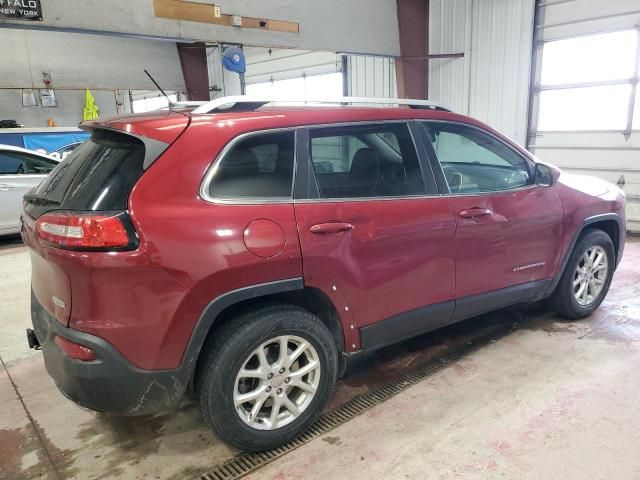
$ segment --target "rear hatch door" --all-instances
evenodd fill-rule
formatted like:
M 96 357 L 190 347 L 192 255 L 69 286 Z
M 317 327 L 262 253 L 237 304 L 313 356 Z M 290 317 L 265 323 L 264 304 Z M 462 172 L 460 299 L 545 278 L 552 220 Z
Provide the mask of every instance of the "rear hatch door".
M 189 117 L 173 112 L 162 112 L 151 115 L 130 117 L 112 120 L 87 122 L 80 126 L 91 132 L 91 137 L 77 148 L 60 163 L 42 183 L 24 197 L 23 208 L 23 239 L 30 249 L 32 265 L 32 289 L 36 298 L 45 309 L 62 323 L 67 324 L 71 313 L 72 293 L 70 278 L 75 268 L 86 268 L 87 261 L 79 261 L 97 253 L 61 249 L 46 245 L 39 241 L 36 235 L 36 220 L 46 213 L 55 211 L 92 212 L 121 212 L 127 210 L 129 195 L 134 185 L 155 160 L 188 126 Z M 99 252 L 104 255 L 112 252 Z

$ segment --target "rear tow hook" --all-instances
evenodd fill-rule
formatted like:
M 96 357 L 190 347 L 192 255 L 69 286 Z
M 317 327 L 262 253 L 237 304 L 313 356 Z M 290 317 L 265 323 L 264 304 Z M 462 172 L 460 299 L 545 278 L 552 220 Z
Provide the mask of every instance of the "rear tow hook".
M 31 349 L 37 350 L 41 350 L 41 346 L 39 341 L 33 329 L 29 328 L 26 331 L 28 344 Z

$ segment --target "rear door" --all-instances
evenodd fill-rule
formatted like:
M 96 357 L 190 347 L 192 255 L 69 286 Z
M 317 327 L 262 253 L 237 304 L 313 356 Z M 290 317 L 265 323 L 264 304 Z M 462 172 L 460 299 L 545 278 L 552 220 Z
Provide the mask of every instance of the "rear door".
M 443 180 L 441 184 L 456 222 L 456 318 L 462 318 L 477 314 L 544 293 L 559 261 L 559 247 L 562 243 L 562 206 L 553 188 L 535 185 L 533 178 L 533 163 L 496 136 L 480 128 L 459 123 L 439 122 L 425 122 L 427 140 L 430 144 L 437 159 L 433 166 L 435 172 Z
M 453 308 L 454 284 L 454 234 L 455 224 L 446 199 L 438 198 L 432 174 L 423 175 L 424 164 L 418 157 L 408 123 L 402 122 L 313 127 L 299 132 L 297 195 L 300 179 L 310 179 L 305 199 L 296 198 L 295 209 L 301 243 L 305 284 L 324 290 L 339 309 L 343 322 L 347 323 L 347 350 L 353 350 L 386 344 L 449 322 Z M 362 342 L 357 332 L 362 328 Z
M 0 151 L 0 234 L 19 232 L 20 215 L 23 195 L 40 183 L 57 164 L 55 160 L 51 160 L 27 153 L 10 151 Z

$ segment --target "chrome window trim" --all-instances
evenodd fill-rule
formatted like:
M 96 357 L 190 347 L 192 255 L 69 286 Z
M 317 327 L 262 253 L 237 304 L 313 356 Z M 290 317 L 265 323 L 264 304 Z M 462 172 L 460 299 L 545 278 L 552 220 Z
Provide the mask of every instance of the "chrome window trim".
M 199 197 L 208 203 L 226 205 L 239 205 L 289 204 L 362 202 L 366 201 L 413 200 L 467 196 L 481 196 L 507 194 L 538 187 L 535 183 L 512 189 L 483 192 L 457 193 L 439 193 L 397 196 L 371 197 L 348 197 L 304 199 L 294 199 L 293 194 L 297 172 L 298 155 L 297 150 L 297 135 L 294 139 L 294 164 L 291 188 L 291 195 L 287 197 L 239 197 L 219 198 L 208 194 L 209 187 L 215 173 L 215 165 L 239 142 L 248 137 L 263 134 L 289 132 L 295 134 L 297 130 L 302 129 L 311 130 L 321 128 L 330 128 L 334 127 L 404 123 L 409 132 L 416 155 L 418 155 L 418 148 L 415 137 L 409 125 L 411 121 L 454 124 L 476 129 L 490 136 L 503 144 L 526 161 L 528 165 L 533 166 L 534 162 L 492 133 L 484 129 L 465 122 L 434 119 L 409 118 L 403 119 L 350 121 L 342 122 L 292 126 L 246 132 L 235 137 L 227 143 L 213 161 L 208 166 L 199 190 Z M 419 161 L 421 173 L 424 181 L 426 175 Z M 312 164 L 311 166 L 315 180 L 316 174 Z M 439 160 L 435 158 L 439 165 Z
M 297 171 L 298 156 L 296 143 L 294 143 L 294 167 L 292 181 L 292 194 L 288 197 L 239 197 L 219 198 L 208 194 L 210 184 L 215 174 L 215 165 L 239 142 L 248 137 L 261 134 L 285 132 L 290 131 L 295 135 L 296 131 L 302 129 L 310 130 L 318 128 L 329 128 L 333 127 L 405 123 L 409 132 L 417 156 L 418 154 L 417 145 L 413 133 L 409 127 L 409 122 L 414 121 L 414 117 L 407 119 L 373 120 L 356 120 L 352 121 L 283 127 L 245 132 L 235 137 L 226 144 L 221 151 L 209 165 L 201 183 L 199 191 L 199 197 L 208 203 L 226 205 L 251 205 L 274 204 L 309 203 L 321 201 L 327 202 L 336 201 L 357 201 L 368 200 L 364 197 L 302 199 L 294 200 L 293 196 Z M 373 197 L 367 199 L 371 200 L 430 198 L 439 197 L 438 193 L 433 194 L 406 196 L 382 197 Z M 423 181 L 425 175 L 420 164 Z M 294 142 L 298 141 L 296 136 Z M 315 181 L 315 171 L 313 171 Z
M 531 170 L 535 168 L 535 162 L 520 152 L 512 146 L 491 132 L 485 129 L 472 124 L 455 120 L 429 119 L 418 119 L 418 123 L 438 123 L 459 125 L 477 130 L 491 137 L 503 145 L 519 157 L 525 161 L 529 168 L 530 180 L 534 180 L 532 176 L 533 172 Z M 440 196 L 445 197 L 472 196 L 492 195 L 515 192 L 539 186 L 534 183 L 506 190 L 499 190 L 483 192 L 455 193 L 451 193 L 448 183 L 442 169 L 442 164 L 433 148 L 433 153 L 449 190 L 449 192 Z
M 251 205 L 274 204 L 291 204 L 293 201 L 293 195 L 297 166 L 296 130 L 302 127 L 298 126 L 292 127 L 284 127 L 262 130 L 257 130 L 243 133 L 231 139 L 209 165 L 201 183 L 199 191 L 199 197 L 207 203 L 229 205 Z M 236 144 L 252 136 L 274 133 L 284 133 L 291 132 L 294 136 L 294 151 L 293 174 L 291 180 L 291 194 L 287 197 L 233 197 L 221 198 L 209 195 L 209 188 L 216 172 L 216 165 L 234 148 Z
M 368 197 L 353 197 L 306 199 L 295 199 L 293 204 L 320 203 L 318 202 L 333 203 L 341 203 L 348 202 L 388 200 L 421 200 L 439 198 L 447 198 L 464 196 L 504 195 L 516 192 L 535 188 L 540 186 L 533 184 L 508 190 L 504 190 L 485 192 L 481 192 L 466 194 L 440 194 L 405 196 Z
M 431 195 L 398 196 L 372 197 L 352 197 L 330 198 L 304 199 L 295 199 L 293 204 L 320 203 L 338 203 L 353 202 L 376 201 L 388 201 L 392 200 L 396 201 L 407 200 L 414 200 L 438 198 L 442 196 L 438 194 Z
M 443 194 L 440 196 L 444 198 L 455 197 L 470 197 L 475 196 L 502 195 L 537 188 L 541 186 L 534 184 L 527 185 L 507 190 L 501 190 L 489 191 L 470 193 L 453 193 Z

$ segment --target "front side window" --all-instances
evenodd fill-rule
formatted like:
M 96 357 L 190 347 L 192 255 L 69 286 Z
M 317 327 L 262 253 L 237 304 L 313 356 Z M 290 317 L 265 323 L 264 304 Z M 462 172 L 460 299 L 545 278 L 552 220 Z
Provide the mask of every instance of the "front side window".
M 522 187 L 531 183 L 531 175 L 529 163 L 519 154 L 498 139 L 478 129 L 458 124 L 434 123 L 426 123 L 427 133 L 443 171 L 451 193 L 469 194 L 509 190 Z
M 274 198 L 291 197 L 292 190 L 294 163 L 294 131 L 258 134 L 252 135 L 238 142 L 228 151 L 224 157 L 216 162 L 212 179 L 207 188 L 209 196 L 222 199 L 261 198 Z
M 310 129 L 310 153 L 321 198 L 334 198 L 383 197 L 422 195 L 426 193 L 420 166 L 408 128 L 405 124 L 393 124 L 345 126 Z
M 19 152 L 4 151 L 6 152 L 0 152 L 0 174 L 39 174 L 44 175 L 49 173 L 58 164 L 54 160 L 50 160 Z

